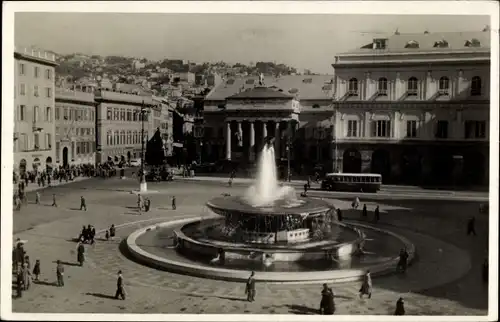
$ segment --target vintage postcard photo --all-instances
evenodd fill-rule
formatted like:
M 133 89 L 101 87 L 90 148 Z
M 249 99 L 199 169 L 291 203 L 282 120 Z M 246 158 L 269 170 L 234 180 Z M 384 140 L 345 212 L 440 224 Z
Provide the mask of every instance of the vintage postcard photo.
M 400 320 L 413 316 L 414 320 L 488 321 L 497 319 L 498 265 L 498 4 L 491 2 L 238 2 L 8 2 L 4 4 L 2 79 L 2 318 L 14 320 L 126 320 L 255 321 Z

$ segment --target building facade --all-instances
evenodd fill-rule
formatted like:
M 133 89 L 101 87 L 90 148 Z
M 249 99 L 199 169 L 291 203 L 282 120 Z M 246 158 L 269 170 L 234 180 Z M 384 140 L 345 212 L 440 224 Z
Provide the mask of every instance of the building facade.
M 242 163 L 253 162 L 267 135 L 276 137 L 275 149 L 277 160 L 290 160 L 294 172 L 300 174 L 310 173 L 316 169 L 354 173 L 369 172 L 382 174 L 384 182 L 419 184 L 487 184 L 489 163 L 489 106 L 490 32 L 484 32 L 396 35 L 382 39 L 377 39 L 357 50 L 336 56 L 333 65 L 336 76 L 308 75 L 265 77 L 229 78 L 210 92 L 205 99 L 204 114 L 204 146 L 210 146 L 212 160 L 224 158 Z
M 92 88 L 76 88 L 73 90 L 57 88 L 55 99 L 56 146 L 55 150 L 56 164 L 65 167 L 69 165 L 88 164 L 95 164 L 96 148 L 95 143 L 96 131 L 95 102 Z
M 154 113 L 156 105 L 151 96 L 142 96 L 103 90 L 99 90 L 95 92 L 96 110 L 96 162 L 103 163 L 103 162 L 112 161 L 116 163 L 123 161 L 128 161 L 135 158 L 141 158 L 142 144 L 144 140 L 144 150 L 146 141 L 154 134 Z M 141 135 L 144 128 L 144 136 Z M 145 113 L 141 114 L 142 109 Z
M 358 50 L 336 56 L 334 61 L 336 92 L 335 113 L 338 154 L 334 158 L 343 172 L 370 172 L 381 173 L 385 181 L 438 184 L 487 184 L 489 164 L 489 121 L 490 107 L 489 103 L 490 81 L 490 31 L 480 32 L 394 35 L 384 39 L 377 39 Z
M 14 117 L 14 169 L 20 173 L 33 170 L 42 170 L 53 167 L 55 158 L 55 131 L 54 110 L 55 102 L 54 95 L 55 79 L 54 72 L 56 64 L 54 54 L 26 48 L 16 48 L 14 55 L 15 62 L 14 97 L 14 104 L 15 108 Z

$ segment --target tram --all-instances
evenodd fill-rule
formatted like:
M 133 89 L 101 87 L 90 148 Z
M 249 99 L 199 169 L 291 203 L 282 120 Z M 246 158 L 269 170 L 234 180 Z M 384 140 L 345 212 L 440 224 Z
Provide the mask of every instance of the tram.
M 327 173 L 321 183 L 321 190 L 336 191 L 359 192 L 375 192 L 379 191 L 382 183 L 382 176 L 379 174 L 357 173 Z

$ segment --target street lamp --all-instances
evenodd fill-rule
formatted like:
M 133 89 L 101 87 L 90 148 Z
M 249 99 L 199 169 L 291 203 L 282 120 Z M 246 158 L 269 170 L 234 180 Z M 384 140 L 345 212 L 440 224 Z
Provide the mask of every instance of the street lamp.
M 147 185 L 144 168 L 145 150 L 144 126 L 145 116 L 149 114 L 149 110 L 145 107 L 144 101 L 143 99 L 140 112 L 139 112 L 141 116 L 141 166 L 140 191 L 141 193 L 147 191 Z
M 341 172 L 339 171 L 338 162 L 338 145 L 336 133 L 336 129 L 338 125 L 337 118 L 338 105 L 337 105 L 335 101 L 332 104 L 333 111 L 332 118 L 332 132 L 331 134 L 334 145 L 334 172 Z
M 199 163 L 200 167 L 202 163 L 202 155 L 203 147 L 203 143 L 200 138 L 200 148 L 199 159 Z
M 290 139 L 288 136 L 286 145 L 287 159 L 287 181 L 291 181 L 290 164 L 290 149 L 291 151 L 290 144 Z

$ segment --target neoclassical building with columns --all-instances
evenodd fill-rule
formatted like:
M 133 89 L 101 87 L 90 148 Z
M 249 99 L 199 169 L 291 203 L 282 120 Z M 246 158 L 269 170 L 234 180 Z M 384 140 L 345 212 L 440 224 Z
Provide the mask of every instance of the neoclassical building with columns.
M 279 160 L 287 159 L 286 148 L 290 148 L 291 164 L 295 174 L 311 173 L 315 169 L 353 173 L 369 172 L 382 174 L 384 182 L 420 184 L 455 184 L 484 185 L 488 183 L 489 151 L 490 31 L 486 29 L 478 32 L 401 34 L 378 38 L 353 51 L 336 55 L 333 62 L 334 76 L 322 75 L 266 76 L 262 81 L 258 77 L 228 78 L 205 97 L 204 116 L 204 146 L 209 160 L 225 159 L 244 164 L 253 162 L 267 135 L 276 137 L 276 155 Z

